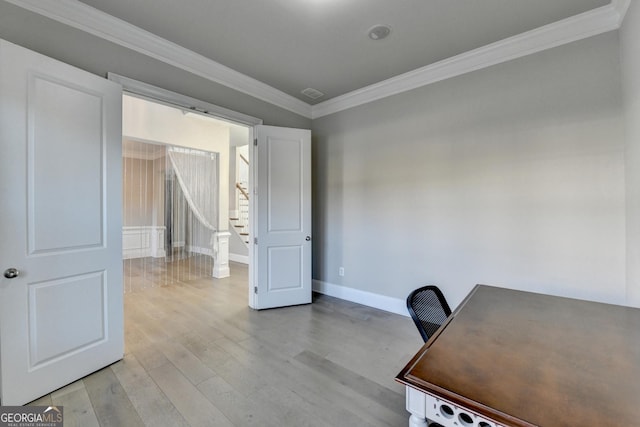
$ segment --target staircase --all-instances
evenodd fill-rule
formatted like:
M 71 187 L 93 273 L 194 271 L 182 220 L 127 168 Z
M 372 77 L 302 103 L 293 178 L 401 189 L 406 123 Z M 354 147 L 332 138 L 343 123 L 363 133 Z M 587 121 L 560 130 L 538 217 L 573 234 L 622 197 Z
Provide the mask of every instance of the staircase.
M 249 241 L 249 204 L 248 183 L 244 182 L 238 182 L 236 185 L 236 193 L 238 212 L 238 216 L 229 218 L 232 228 L 241 238 L 248 247 Z

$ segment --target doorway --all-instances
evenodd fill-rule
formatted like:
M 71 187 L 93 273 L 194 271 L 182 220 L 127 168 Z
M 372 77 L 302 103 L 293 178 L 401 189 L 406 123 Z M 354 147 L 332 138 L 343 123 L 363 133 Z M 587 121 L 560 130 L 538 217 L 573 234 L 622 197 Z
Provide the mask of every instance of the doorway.
M 140 97 L 124 94 L 123 99 L 123 237 L 124 287 L 125 292 L 202 278 L 224 278 L 230 274 L 228 260 L 248 263 L 248 233 L 248 217 L 244 216 L 247 226 L 238 227 L 239 182 L 238 173 L 244 170 L 238 162 L 248 146 L 249 132 L 248 127 Z M 246 179 L 244 192 L 248 192 L 248 175 Z
M 195 121 L 224 123 L 229 134 L 231 129 L 243 128 L 249 155 L 249 213 L 251 226 L 242 243 L 248 246 L 248 299 L 250 308 L 262 309 L 310 303 L 312 290 L 311 271 L 311 132 L 307 130 L 262 125 L 262 120 L 141 82 L 109 73 L 109 79 L 120 84 L 133 100 L 149 100 L 154 109 L 167 107 L 183 118 L 193 116 Z M 219 150 L 209 148 L 213 137 L 207 130 L 198 135 L 203 146 L 195 148 L 220 153 L 220 171 L 218 231 L 212 247 L 216 248 L 213 277 L 225 277 L 229 275 L 230 247 L 233 243 L 233 232 L 225 231 L 230 228 L 229 211 L 234 180 L 230 176 L 230 144 L 228 138 Z M 140 132 L 137 138 L 143 141 L 161 141 L 167 144 L 184 143 L 182 132 L 167 132 L 169 121 L 154 121 L 148 113 L 135 108 L 128 108 L 125 102 L 123 109 L 125 118 L 130 114 L 136 120 L 123 122 L 124 137 Z

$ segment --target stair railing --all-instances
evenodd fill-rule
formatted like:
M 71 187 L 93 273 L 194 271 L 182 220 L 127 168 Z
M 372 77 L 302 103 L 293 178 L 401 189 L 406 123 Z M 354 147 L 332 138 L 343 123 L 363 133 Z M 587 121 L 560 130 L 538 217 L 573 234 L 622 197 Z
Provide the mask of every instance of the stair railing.
M 236 187 L 241 193 L 247 201 L 249 200 L 249 196 L 245 189 L 243 187 L 240 183 L 236 183 Z

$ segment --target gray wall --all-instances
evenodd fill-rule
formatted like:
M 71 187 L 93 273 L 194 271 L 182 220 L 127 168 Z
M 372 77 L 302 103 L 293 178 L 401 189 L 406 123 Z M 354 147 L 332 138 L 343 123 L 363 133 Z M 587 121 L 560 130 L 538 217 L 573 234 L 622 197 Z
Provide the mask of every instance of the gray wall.
M 452 304 L 456 306 L 477 282 L 616 303 L 625 303 L 625 224 L 624 127 L 617 32 L 611 32 L 324 117 L 313 121 L 314 217 L 314 279 L 396 298 L 405 298 L 411 289 L 427 283 L 438 284 Z M 338 276 L 339 266 L 345 267 L 345 277 Z
M 630 304 L 640 307 L 640 53 L 640 4 L 636 1 L 632 1 L 620 32 L 623 85 L 626 117 L 626 133 L 627 149 L 626 153 L 627 205 L 627 298 Z
M 310 128 L 310 120 L 298 115 L 166 64 L 81 31 L 69 27 L 0 0 L 0 38 L 30 49 L 101 76 L 106 76 L 107 72 L 112 72 L 202 100 L 262 119 L 267 124 L 280 126 Z

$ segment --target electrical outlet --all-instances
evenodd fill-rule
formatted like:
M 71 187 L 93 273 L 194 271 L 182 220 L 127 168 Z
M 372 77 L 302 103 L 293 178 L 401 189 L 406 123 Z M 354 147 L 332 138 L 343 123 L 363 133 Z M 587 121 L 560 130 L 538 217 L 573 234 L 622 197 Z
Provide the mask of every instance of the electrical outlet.
M 345 273 L 344 272 L 344 267 L 339 267 L 339 273 L 338 271 L 339 276 L 343 277 Z

